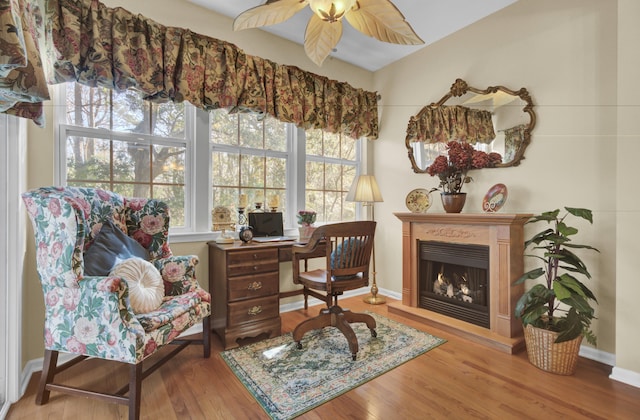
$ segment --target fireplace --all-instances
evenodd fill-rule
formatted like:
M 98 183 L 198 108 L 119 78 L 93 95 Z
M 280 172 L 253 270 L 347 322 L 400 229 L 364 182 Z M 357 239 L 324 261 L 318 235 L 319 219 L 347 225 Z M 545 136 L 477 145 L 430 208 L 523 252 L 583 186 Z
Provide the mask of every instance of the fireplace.
M 487 328 L 490 328 L 489 309 L 489 287 L 487 274 L 489 267 L 489 246 L 483 246 L 430 241 L 420 241 L 419 246 L 420 254 L 418 270 L 419 292 L 419 307 Z
M 523 273 L 524 225 L 531 215 L 491 213 L 474 214 L 416 213 L 394 213 L 402 222 L 402 301 L 389 304 L 389 312 L 400 314 L 508 353 L 514 353 L 525 348 L 521 323 L 514 315 L 515 304 L 523 292 L 523 285 L 513 285 L 514 281 Z

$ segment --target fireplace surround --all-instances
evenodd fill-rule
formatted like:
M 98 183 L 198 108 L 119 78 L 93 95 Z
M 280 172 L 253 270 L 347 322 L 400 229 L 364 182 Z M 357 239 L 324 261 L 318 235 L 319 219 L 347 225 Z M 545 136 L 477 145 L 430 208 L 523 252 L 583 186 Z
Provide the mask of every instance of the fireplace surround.
M 415 319 L 507 353 L 515 353 L 525 348 L 521 323 L 514 316 L 515 304 L 523 292 L 523 285 L 512 284 L 523 273 L 524 225 L 532 214 L 509 214 L 493 213 L 471 214 L 462 213 L 458 214 L 444 213 L 437 214 L 405 213 L 393 213 L 402 223 L 403 272 L 402 277 L 402 302 L 389 303 L 389 311 Z M 459 267 L 482 265 L 472 261 L 477 252 L 471 252 L 469 264 L 460 259 L 447 261 L 455 255 L 465 255 L 464 249 L 477 250 L 488 249 L 488 258 L 486 272 L 486 286 L 477 286 L 476 297 L 481 297 L 483 287 L 486 291 L 487 320 L 481 325 L 445 312 L 425 309 L 421 303 L 427 293 L 421 293 L 420 284 L 421 270 L 440 270 L 436 263 L 429 266 L 420 260 L 428 254 L 429 244 L 451 244 L 453 250 L 439 252 L 445 256 L 439 259 L 451 266 L 444 275 L 458 279 L 446 279 L 447 284 L 439 292 L 433 283 L 422 287 L 424 291 L 431 286 L 435 300 L 445 303 L 454 296 L 460 296 L 465 270 Z M 463 302 L 460 306 L 473 306 Z M 470 315 L 475 319 L 480 315 Z

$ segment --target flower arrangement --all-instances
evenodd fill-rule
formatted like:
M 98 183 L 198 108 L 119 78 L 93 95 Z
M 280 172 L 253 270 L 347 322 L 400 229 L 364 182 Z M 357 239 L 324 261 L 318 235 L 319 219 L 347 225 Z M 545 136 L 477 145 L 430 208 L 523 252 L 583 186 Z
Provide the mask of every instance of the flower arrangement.
M 303 226 L 309 226 L 313 224 L 316 220 L 317 215 L 315 211 L 311 210 L 300 210 L 297 215 L 297 219 L 298 223 L 299 224 Z
M 500 154 L 495 152 L 489 153 L 481 151 L 475 150 L 471 144 L 457 141 L 449 141 L 446 146 L 448 156 L 442 155 L 437 157 L 427 169 L 427 173 L 432 176 L 438 176 L 440 180 L 439 186 L 445 194 L 449 194 L 460 193 L 463 184 L 473 181 L 471 177 L 467 176 L 467 171 L 471 169 L 478 169 L 482 168 L 493 167 L 498 163 L 502 163 L 502 158 Z

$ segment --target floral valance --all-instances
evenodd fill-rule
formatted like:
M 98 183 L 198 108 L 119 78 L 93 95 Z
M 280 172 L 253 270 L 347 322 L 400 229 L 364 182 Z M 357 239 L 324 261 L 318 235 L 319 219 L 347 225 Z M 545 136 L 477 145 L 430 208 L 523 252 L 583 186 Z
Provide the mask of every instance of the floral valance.
M 440 143 L 446 143 L 452 140 L 456 140 L 472 144 L 479 143 L 490 143 L 495 137 L 491 113 L 488 111 L 469 108 L 462 106 L 448 106 L 443 105 L 435 107 L 426 106 L 415 116 L 411 116 L 407 130 L 407 139 L 411 142 Z
M 514 159 L 517 152 L 520 148 L 525 138 L 525 134 L 528 127 L 526 124 L 522 124 L 504 130 L 505 142 L 505 155 L 504 160 L 509 161 Z
M 43 69 L 39 47 L 39 38 L 42 34 L 42 10 L 38 1 L 34 0 L 11 0 L 2 2 L 0 9 L 0 112 L 32 119 L 42 126 L 43 121 L 42 112 L 42 101 L 49 99 L 49 93 Z
M 100 86 L 118 90 L 133 89 L 141 92 L 145 98 L 155 101 L 187 101 L 203 109 L 229 108 L 244 109 L 266 113 L 284 122 L 290 122 L 304 128 L 318 128 L 331 132 L 340 132 L 354 138 L 364 137 L 378 138 L 377 95 L 322 76 L 246 54 L 234 44 L 194 33 L 186 29 L 165 26 L 121 8 L 108 8 L 96 0 L 48 0 L 46 17 L 47 31 L 50 35 L 54 53 L 53 72 L 49 77 L 51 83 L 74 81 L 91 86 Z

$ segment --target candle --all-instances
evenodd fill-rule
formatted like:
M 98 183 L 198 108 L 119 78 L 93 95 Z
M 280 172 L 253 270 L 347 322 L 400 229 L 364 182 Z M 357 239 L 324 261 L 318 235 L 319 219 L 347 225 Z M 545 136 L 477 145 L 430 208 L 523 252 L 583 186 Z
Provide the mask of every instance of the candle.
M 248 204 L 248 198 L 246 194 L 240 194 L 239 197 L 239 207 L 242 208 L 246 208 Z
M 255 198 L 255 202 L 258 203 L 263 203 L 264 201 L 264 193 L 262 190 L 258 190 L 256 193 Z
M 278 208 L 279 206 L 279 196 L 277 195 L 271 195 L 268 202 L 268 206 L 271 208 Z

